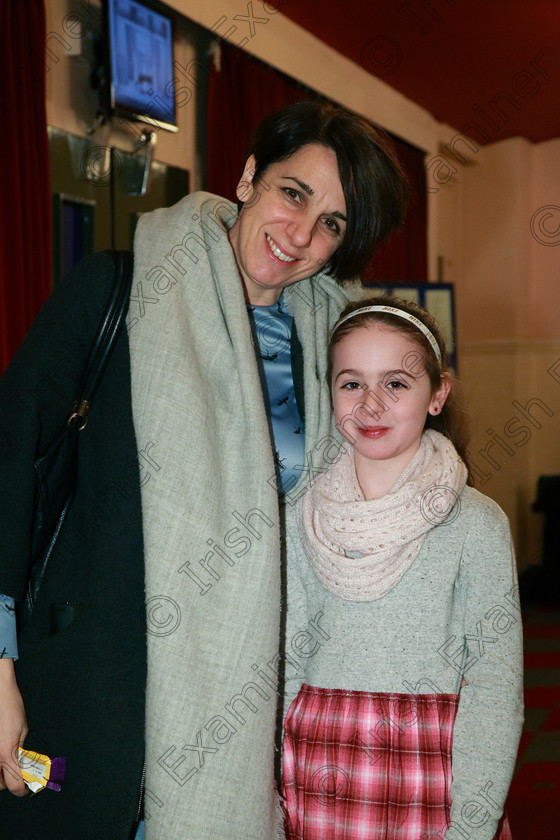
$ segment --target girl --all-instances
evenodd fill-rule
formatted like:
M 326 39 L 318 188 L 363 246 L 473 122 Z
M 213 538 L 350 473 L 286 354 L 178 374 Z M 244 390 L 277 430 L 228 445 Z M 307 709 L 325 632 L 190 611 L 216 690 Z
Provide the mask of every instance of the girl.
M 282 789 L 288 839 L 321 840 L 488 840 L 512 837 L 503 809 L 513 770 L 522 723 L 522 668 L 521 625 L 514 558 L 508 522 L 500 507 L 470 486 L 460 411 L 451 398 L 452 378 L 445 365 L 445 343 L 432 316 L 409 302 L 381 297 L 348 305 L 335 327 L 329 345 L 329 375 L 336 426 L 349 445 L 341 447 L 340 458 L 315 483 L 288 517 L 288 548 L 285 712 Z

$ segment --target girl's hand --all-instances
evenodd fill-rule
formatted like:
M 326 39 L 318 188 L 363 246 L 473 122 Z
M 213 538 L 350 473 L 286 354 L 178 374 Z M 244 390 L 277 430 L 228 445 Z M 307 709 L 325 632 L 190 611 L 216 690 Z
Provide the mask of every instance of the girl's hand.
M 23 744 L 28 731 L 24 704 L 16 682 L 13 660 L 9 659 L 0 659 L 0 790 L 9 789 L 15 796 L 23 796 L 29 792 L 23 780 L 17 760 L 18 756 L 18 747 Z

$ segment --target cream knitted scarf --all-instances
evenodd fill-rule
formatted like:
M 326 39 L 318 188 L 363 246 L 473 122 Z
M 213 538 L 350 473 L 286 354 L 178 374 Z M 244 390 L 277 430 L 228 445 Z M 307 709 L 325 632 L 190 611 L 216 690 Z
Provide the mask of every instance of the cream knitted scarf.
M 233 204 L 205 193 L 194 193 L 172 207 L 141 216 L 135 239 L 135 269 L 129 317 L 133 414 L 141 471 L 148 635 L 148 673 L 146 719 L 146 840 L 269 840 L 277 835 L 273 768 L 279 633 L 280 575 L 278 503 L 269 433 L 241 280 L 226 233 L 237 215 Z M 283 292 L 287 307 L 294 317 L 303 347 L 306 397 L 306 460 L 294 495 L 301 494 L 332 456 L 331 413 L 325 378 L 327 336 L 348 296 L 333 279 L 323 275 L 297 283 Z
M 377 500 L 365 500 L 357 480 L 352 449 L 348 448 L 336 464 L 317 481 L 298 506 L 298 520 L 304 547 L 314 570 L 322 584 L 331 592 L 347 600 L 370 601 L 383 597 L 398 583 L 417 557 L 427 532 L 450 516 L 460 503 L 459 497 L 466 483 L 467 470 L 450 441 L 438 432 L 427 430 L 422 437 L 419 449 L 387 495 Z

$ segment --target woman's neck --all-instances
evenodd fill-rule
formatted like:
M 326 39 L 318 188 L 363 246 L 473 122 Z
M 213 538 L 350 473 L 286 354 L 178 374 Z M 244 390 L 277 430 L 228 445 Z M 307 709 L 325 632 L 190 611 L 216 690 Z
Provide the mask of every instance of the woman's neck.
M 252 306 L 270 306 L 277 302 L 283 290 L 282 288 L 271 287 L 260 285 L 244 272 L 239 262 L 237 255 L 239 247 L 239 236 L 238 219 L 228 231 L 228 239 L 236 262 L 243 288 L 245 299 L 248 304 Z

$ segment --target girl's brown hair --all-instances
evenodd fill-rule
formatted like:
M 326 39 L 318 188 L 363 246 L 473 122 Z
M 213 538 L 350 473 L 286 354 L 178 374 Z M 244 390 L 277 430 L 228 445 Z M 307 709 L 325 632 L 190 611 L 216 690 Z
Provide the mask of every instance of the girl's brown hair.
M 348 334 L 361 327 L 366 327 L 372 323 L 379 323 L 388 328 L 404 334 L 419 347 L 433 393 L 440 384 L 442 375 L 446 374 L 451 383 L 451 389 L 440 414 L 434 415 L 428 414 L 424 428 L 436 430 L 446 436 L 453 444 L 468 470 L 467 484 L 474 485 L 467 454 L 469 438 L 468 415 L 462 405 L 459 392 L 460 386 L 449 367 L 447 358 L 445 341 L 437 322 L 429 312 L 413 302 L 389 296 L 377 296 L 351 303 L 341 312 L 339 320 L 359 309 L 369 306 L 390 306 L 402 310 L 420 320 L 433 335 L 441 351 L 442 363 L 441 366 L 430 343 L 417 326 L 407 320 L 389 312 L 372 312 L 362 313 L 349 319 L 333 330 L 328 347 L 328 379 L 330 388 L 332 374 L 334 347 Z M 414 371 L 415 361 L 411 359 L 410 370 Z

